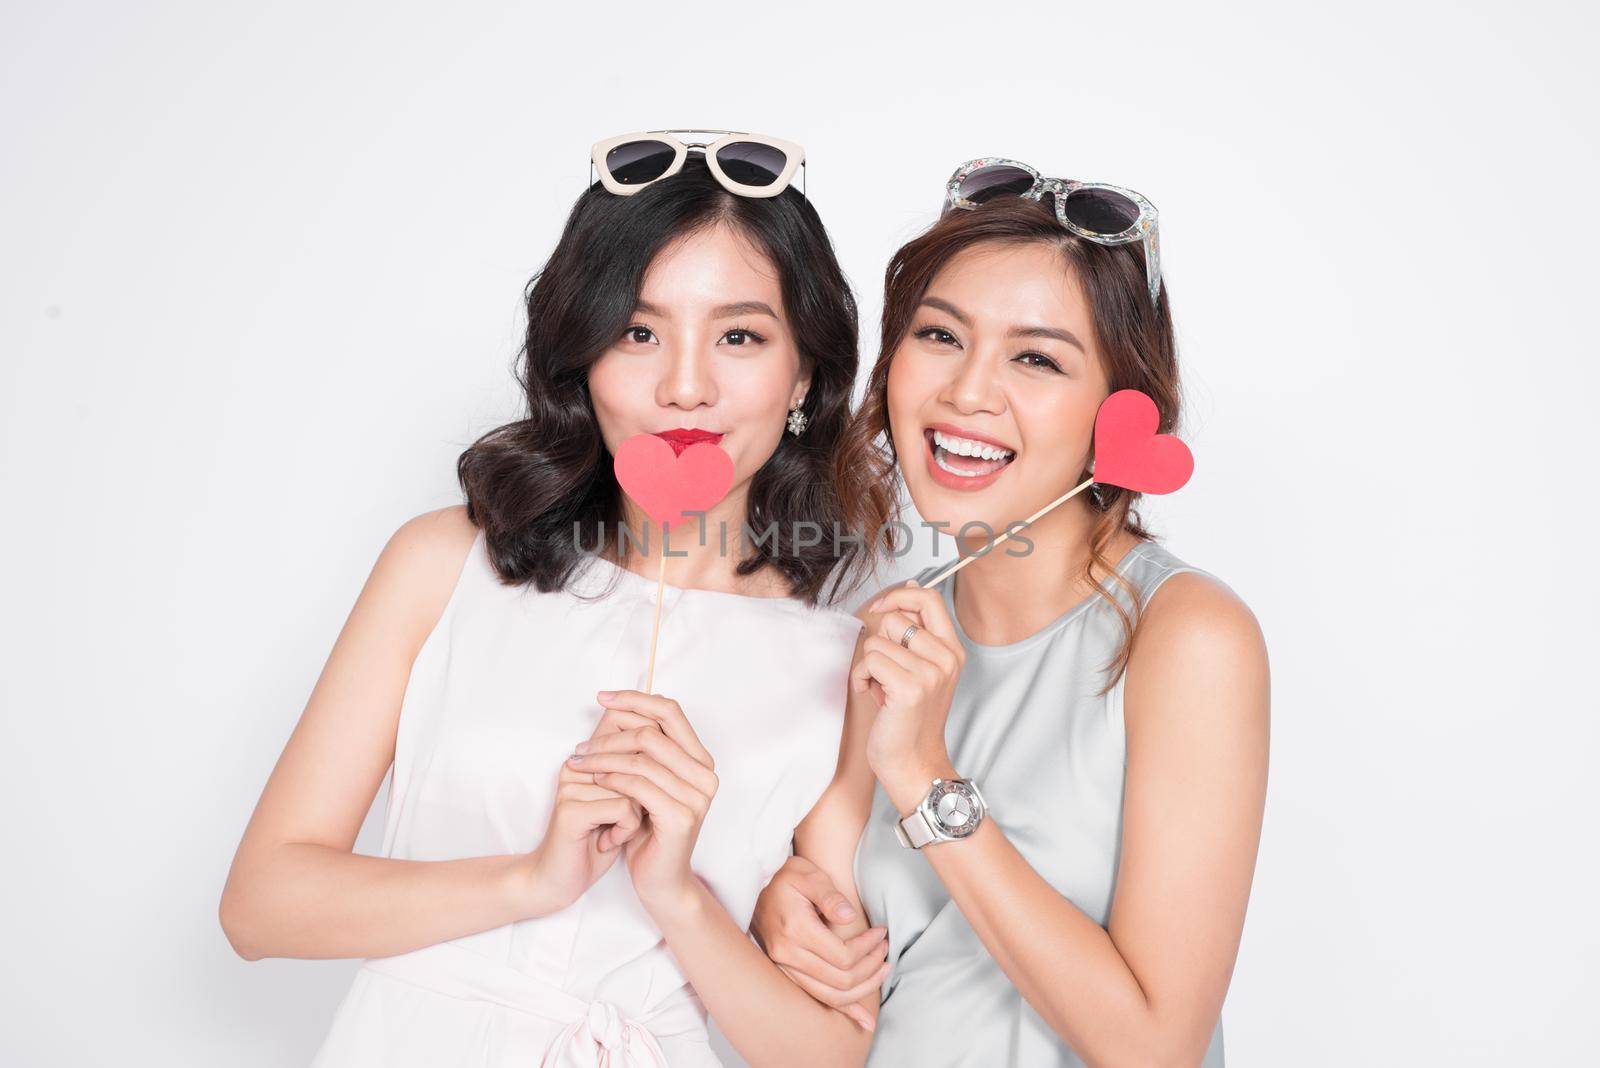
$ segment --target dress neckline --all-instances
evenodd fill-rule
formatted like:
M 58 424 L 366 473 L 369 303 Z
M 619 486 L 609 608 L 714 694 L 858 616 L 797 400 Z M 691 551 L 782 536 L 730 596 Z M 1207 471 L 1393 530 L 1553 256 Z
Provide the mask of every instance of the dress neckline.
M 945 584 L 943 592 L 947 610 L 956 634 L 967 648 L 985 655 L 1008 655 L 1023 651 L 1044 640 L 1102 599 L 1099 593 L 1093 592 L 1029 635 L 1010 643 L 994 644 L 978 642 L 967 633 L 959 620 L 954 600 L 954 587 L 959 578 L 959 572 Z M 1127 550 L 1112 569 L 1114 573 L 1122 574 L 1155 543 L 1151 541 L 1139 541 Z

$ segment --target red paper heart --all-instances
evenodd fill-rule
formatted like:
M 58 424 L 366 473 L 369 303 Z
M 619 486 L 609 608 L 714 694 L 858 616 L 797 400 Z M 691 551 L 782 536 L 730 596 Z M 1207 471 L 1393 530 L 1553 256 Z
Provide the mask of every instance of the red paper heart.
M 676 455 L 668 442 L 654 434 L 640 433 L 622 442 L 615 455 L 614 469 L 618 482 L 631 499 L 656 522 L 664 526 L 693 520 L 684 512 L 709 510 L 724 498 L 732 486 L 734 467 L 731 457 L 716 444 L 708 441 L 692 444 Z
M 1193 455 L 1183 441 L 1173 435 L 1156 433 L 1160 415 L 1153 400 L 1140 390 L 1124 389 L 1112 393 L 1102 404 L 1097 413 L 1094 432 L 1095 450 L 1094 481 L 1101 484 L 1117 486 L 1144 493 L 1161 494 L 1173 492 L 1186 484 L 1193 471 Z

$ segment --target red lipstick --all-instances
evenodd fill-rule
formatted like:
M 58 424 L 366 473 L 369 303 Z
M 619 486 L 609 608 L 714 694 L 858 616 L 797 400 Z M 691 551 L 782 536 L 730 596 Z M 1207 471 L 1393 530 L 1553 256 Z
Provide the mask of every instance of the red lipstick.
M 679 455 L 691 445 L 703 442 L 719 443 L 724 434 L 701 429 L 680 428 L 671 430 L 656 432 L 655 435 L 663 439 L 673 448 L 675 456 Z

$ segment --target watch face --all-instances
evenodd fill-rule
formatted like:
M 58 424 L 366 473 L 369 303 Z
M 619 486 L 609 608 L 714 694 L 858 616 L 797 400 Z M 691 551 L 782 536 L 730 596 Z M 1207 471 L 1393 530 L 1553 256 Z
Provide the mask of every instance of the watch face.
M 974 832 L 978 821 L 978 801 L 970 787 L 964 782 L 946 781 L 938 784 L 931 793 L 928 806 L 934 819 L 942 832 L 953 837 L 964 837 Z

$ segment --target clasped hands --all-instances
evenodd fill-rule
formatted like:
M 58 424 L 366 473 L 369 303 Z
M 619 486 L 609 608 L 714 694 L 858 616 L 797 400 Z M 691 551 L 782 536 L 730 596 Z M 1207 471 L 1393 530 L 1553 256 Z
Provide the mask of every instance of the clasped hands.
M 534 894 L 540 902 L 539 914 L 558 910 L 573 902 L 623 856 L 641 903 L 654 915 L 686 905 L 699 888 L 689 863 L 702 824 L 718 786 L 713 760 L 675 700 L 634 690 L 599 692 L 596 699 L 605 710 L 589 740 L 580 742 L 559 772 L 556 800 L 544 838 L 532 855 Z
M 605 711 L 593 734 L 563 766 L 549 828 L 534 856 L 540 894 L 557 909 L 573 902 L 623 854 L 641 903 L 655 916 L 686 904 L 698 888 L 688 862 L 718 784 L 713 761 L 675 700 L 630 689 L 596 695 Z M 864 636 L 848 677 L 851 695 L 870 693 L 877 707 L 866 743 L 869 767 L 902 814 L 921 800 L 933 778 L 954 776 L 943 732 L 966 655 L 939 592 L 912 583 L 883 592 L 869 608 Z M 771 959 L 815 999 L 859 1020 L 856 1003 L 883 978 L 881 968 L 887 949 L 883 928 L 871 928 L 847 940 L 834 933 L 826 922 L 849 922 L 853 908 L 827 876 L 805 859 L 792 856 L 759 896 L 751 930 Z M 907 642 L 901 640 L 911 625 L 919 627 Z

